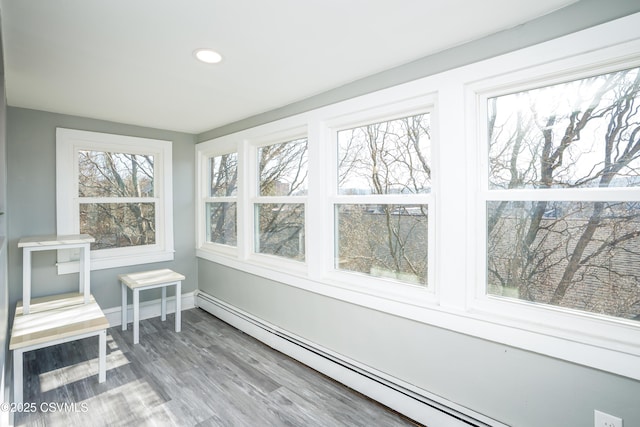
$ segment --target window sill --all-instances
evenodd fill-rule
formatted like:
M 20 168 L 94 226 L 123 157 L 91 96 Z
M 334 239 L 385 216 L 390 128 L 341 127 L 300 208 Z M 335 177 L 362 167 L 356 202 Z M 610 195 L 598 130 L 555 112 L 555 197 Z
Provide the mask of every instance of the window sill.
M 125 257 L 119 257 L 97 258 L 92 257 L 90 263 L 90 271 L 99 270 L 158 262 L 174 261 L 174 251 L 160 251 L 156 252 L 134 255 L 129 255 Z M 77 273 L 79 272 L 79 261 L 71 261 L 69 262 L 60 262 L 56 264 L 58 275 Z
M 395 282 L 390 284 L 388 279 L 381 279 L 348 273 L 342 274 L 326 274 L 321 277 L 311 278 L 304 263 L 299 266 L 295 262 L 287 261 L 275 264 L 265 262 L 260 256 L 254 255 L 245 260 L 208 250 L 200 247 L 196 252 L 197 257 L 234 269 L 305 290 L 352 303 L 372 308 L 402 317 L 407 317 L 407 308 L 420 310 L 437 305 L 436 295 L 425 288 Z

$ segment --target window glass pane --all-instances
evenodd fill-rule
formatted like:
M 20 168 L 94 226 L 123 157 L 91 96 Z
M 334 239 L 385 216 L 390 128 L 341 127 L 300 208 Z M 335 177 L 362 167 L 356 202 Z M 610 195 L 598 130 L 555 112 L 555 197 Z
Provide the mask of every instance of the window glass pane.
M 92 250 L 156 244 L 155 203 L 80 203 L 80 233 L 86 233 L 92 235 L 96 241 L 90 245 Z
M 488 99 L 489 165 L 489 181 L 491 189 L 534 188 L 609 187 L 640 186 L 640 70 L 636 68 Z
M 287 142 L 261 147 L 258 151 L 258 158 L 260 182 L 260 196 L 298 196 L 307 194 L 307 139 L 303 138 Z
M 236 203 L 206 203 L 206 217 L 208 221 L 207 234 L 207 242 L 223 244 L 233 246 L 237 246 L 237 222 Z
M 367 125 L 338 132 L 338 189 L 340 194 L 407 194 L 426 193 L 431 191 L 430 126 L 429 113 L 414 116 Z
M 336 268 L 339 269 L 363 273 L 377 277 L 387 277 L 422 286 L 427 286 L 428 220 L 427 205 L 373 205 L 342 204 L 336 206 L 337 231 Z
M 237 153 L 233 153 L 209 158 L 209 175 L 210 187 L 209 196 L 216 197 L 235 196 L 237 193 L 237 174 L 238 170 Z
M 154 161 L 153 156 L 106 152 L 80 150 L 79 155 L 79 197 L 154 197 Z
M 256 204 L 255 210 L 258 233 L 256 241 L 256 252 L 259 253 L 277 255 L 288 258 L 303 261 L 305 256 L 304 204 Z
M 488 293 L 541 303 L 631 319 L 640 320 L 640 202 L 607 202 L 493 201 L 487 203 L 488 227 Z

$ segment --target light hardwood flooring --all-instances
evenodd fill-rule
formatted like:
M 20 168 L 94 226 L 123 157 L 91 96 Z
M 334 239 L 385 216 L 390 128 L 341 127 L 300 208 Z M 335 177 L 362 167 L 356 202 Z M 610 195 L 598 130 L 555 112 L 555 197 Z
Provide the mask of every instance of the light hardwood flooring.
M 36 413 L 15 413 L 16 426 L 312 426 L 412 426 L 416 424 L 359 394 L 261 343 L 200 309 L 183 311 L 182 332 L 174 333 L 172 314 L 162 323 L 159 318 L 140 321 L 140 344 L 133 346 L 131 326 L 126 332 L 117 327 L 108 329 L 107 346 L 107 382 L 98 384 L 97 338 L 91 338 L 25 353 L 25 404 L 35 403 Z

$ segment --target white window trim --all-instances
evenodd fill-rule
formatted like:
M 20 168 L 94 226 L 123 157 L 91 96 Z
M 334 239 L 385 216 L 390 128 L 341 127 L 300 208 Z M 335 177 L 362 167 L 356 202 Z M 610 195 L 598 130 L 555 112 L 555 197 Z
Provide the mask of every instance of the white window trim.
M 486 202 L 492 200 L 613 201 L 638 198 L 638 190 L 625 188 L 543 189 L 489 190 L 488 181 L 488 142 L 486 138 L 486 100 L 491 97 L 640 65 L 640 41 L 636 35 L 622 34 L 617 42 L 612 42 L 622 25 L 638 25 L 640 14 L 622 19 L 637 23 L 614 22 L 508 55 L 492 61 L 505 72 L 499 75 L 487 72 L 465 85 L 467 142 L 467 164 L 469 172 L 468 188 L 476 190 L 470 192 L 467 201 L 475 213 L 467 222 L 467 227 L 477 231 L 470 234 L 467 256 L 476 266 L 470 265 L 467 275 L 468 288 L 466 302 L 466 311 L 475 317 L 500 324 L 533 341 L 529 344 L 519 343 L 523 348 L 640 380 L 640 326 L 638 322 L 546 305 L 537 305 L 523 301 L 506 299 L 486 294 Z M 569 46 L 585 46 L 584 51 L 569 57 L 554 57 L 553 52 L 566 52 Z M 504 342 L 514 345 L 515 337 Z
M 247 139 L 245 142 L 247 157 L 245 157 L 245 164 L 249 173 L 246 177 L 249 181 L 245 187 L 248 191 L 249 202 L 247 206 L 250 212 L 245 219 L 246 240 L 244 240 L 248 254 L 247 259 L 258 264 L 271 265 L 277 265 L 281 268 L 302 274 L 306 273 L 308 256 L 306 251 L 309 247 L 307 233 L 309 229 L 307 200 L 309 196 L 263 196 L 259 194 L 260 188 L 260 178 L 258 174 L 258 150 L 262 147 L 307 138 L 307 154 L 309 150 L 308 132 L 305 125 L 281 128 L 277 131 Z M 305 259 L 301 261 L 270 254 L 260 253 L 255 251 L 257 235 L 257 228 L 255 222 L 255 208 L 257 204 L 267 204 L 265 203 L 282 204 L 304 204 L 305 218 Z
M 153 154 L 155 158 L 154 165 L 154 197 L 148 199 L 156 203 L 156 243 L 152 245 L 91 251 L 91 270 L 96 270 L 174 260 L 173 234 L 172 171 L 172 141 L 159 140 L 61 128 L 56 128 L 56 166 L 57 234 L 78 234 L 79 230 L 78 165 L 78 150 L 86 150 L 120 152 L 135 154 Z M 78 264 L 73 253 L 66 251 L 58 251 L 58 274 L 78 272 Z
M 241 207 L 242 187 L 243 182 L 242 177 L 243 164 L 238 163 L 238 174 L 236 186 L 237 191 L 235 196 L 213 197 L 209 195 L 209 158 L 235 153 L 238 153 L 238 159 L 241 155 L 238 151 L 239 143 L 233 138 L 218 138 L 218 143 L 204 150 L 200 150 L 196 149 L 196 201 L 197 205 L 196 214 L 196 247 L 212 253 L 217 253 L 232 259 L 238 257 L 238 246 L 229 245 L 211 242 L 206 241 L 207 231 L 206 202 L 227 202 L 236 203 L 236 208 L 237 218 L 241 218 L 238 211 Z M 244 231 L 241 224 L 237 222 L 237 241 L 240 242 L 244 235 Z
M 481 102 L 486 93 L 511 92 L 522 85 L 539 86 L 553 81 L 567 80 L 567 76 L 591 75 L 637 62 L 640 57 L 640 14 L 635 14 L 544 43 L 394 87 L 324 107 L 282 120 L 242 131 L 232 136 L 238 140 L 256 138 L 293 125 L 307 125 L 309 141 L 310 178 L 307 221 L 315 226 L 308 229 L 308 270 L 299 272 L 249 262 L 245 256 L 231 257 L 197 246 L 197 256 L 243 271 L 334 298 L 446 329 L 640 380 L 640 325 L 636 322 L 610 318 L 548 306 L 537 306 L 521 301 L 509 301 L 485 295 L 485 228 L 486 155 L 481 130 L 482 125 Z M 371 286 L 372 279 L 365 286 L 335 277 L 332 270 L 332 240 L 326 236 L 333 234 L 332 193 L 322 182 L 326 179 L 326 165 L 332 165 L 331 129 L 348 115 L 356 123 L 359 114 L 363 121 L 372 121 L 385 106 L 422 101 L 424 106 L 433 105 L 433 195 L 436 202 L 430 222 L 436 222 L 434 247 L 429 249 L 434 258 L 435 294 L 418 293 L 401 285 L 387 286 Z M 567 200 L 567 195 L 549 190 L 544 198 Z M 604 198 L 615 197 L 630 190 L 608 190 Z M 198 144 L 197 151 L 214 146 L 219 139 Z M 593 189 L 593 197 L 602 197 L 600 189 Z M 494 192 L 491 197 L 500 198 L 504 195 Z M 571 197 L 583 200 L 583 194 Z
M 635 321 L 603 316 L 582 311 L 532 303 L 489 295 L 485 291 L 487 285 L 486 222 L 486 202 L 491 201 L 541 200 L 558 201 L 613 201 L 638 200 L 638 190 L 634 188 L 527 189 L 513 189 L 509 190 L 489 189 L 488 174 L 488 147 L 486 122 L 481 119 L 486 116 L 487 98 L 525 90 L 535 87 L 545 86 L 628 67 L 640 66 L 640 43 L 636 43 L 635 55 L 630 56 L 627 49 L 622 57 L 615 54 L 616 48 L 608 49 L 614 56 L 603 63 L 593 60 L 604 52 L 590 53 L 575 57 L 570 61 L 562 61 L 535 66 L 512 73 L 507 82 L 503 79 L 491 77 L 468 86 L 467 117 L 478 120 L 470 129 L 477 128 L 473 147 L 480 147 L 471 156 L 476 158 L 468 163 L 476 165 L 472 173 L 479 178 L 476 182 L 475 200 L 468 202 L 476 205 L 474 226 L 476 230 L 473 256 L 476 260 L 476 281 L 475 292 L 469 292 L 467 296 L 468 310 L 482 316 L 496 317 L 496 313 L 500 313 L 500 322 L 516 328 L 531 329 L 570 341 L 578 338 L 583 343 L 619 352 L 640 355 L 639 335 L 640 325 Z
M 426 92 L 407 99 L 389 99 L 383 104 L 323 120 L 327 135 L 324 145 L 328 147 L 325 164 L 317 167 L 329 170 L 330 180 L 325 180 L 329 186 L 322 189 L 329 196 L 325 198 L 324 211 L 331 210 L 325 215 L 326 231 L 332 236 L 331 247 L 335 248 L 335 206 L 339 204 L 415 204 L 428 206 L 428 241 L 427 245 L 428 255 L 428 269 L 427 286 L 419 285 L 335 268 L 335 250 L 331 250 L 332 257 L 326 257 L 323 279 L 336 283 L 349 283 L 351 288 L 380 295 L 387 298 L 404 299 L 409 296 L 423 302 L 435 302 L 435 245 L 436 203 L 438 166 L 435 160 L 437 156 L 437 132 L 438 124 L 435 118 L 434 106 L 436 101 L 434 94 Z M 391 120 L 414 116 L 420 114 L 429 114 L 432 134 L 431 152 L 427 154 L 431 161 L 432 177 L 431 193 L 421 194 L 342 195 L 338 193 L 337 177 L 338 151 L 337 133 L 343 130 Z

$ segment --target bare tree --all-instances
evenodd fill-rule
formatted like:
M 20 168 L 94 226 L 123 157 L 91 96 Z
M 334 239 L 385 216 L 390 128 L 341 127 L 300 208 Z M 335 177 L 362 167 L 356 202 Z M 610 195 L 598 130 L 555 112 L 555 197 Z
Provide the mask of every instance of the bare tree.
M 229 197 L 235 195 L 237 191 L 238 168 L 237 153 L 231 153 L 210 158 L 209 163 L 209 179 L 210 185 L 209 196 L 214 197 Z M 237 235 L 236 204 L 224 201 L 207 203 L 209 222 L 210 226 L 208 240 L 216 243 L 233 245 L 237 244 Z
M 424 114 L 367 125 L 339 132 L 339 189 L 342 194 L 414 194 L 430 192 L 431 172 L 428 158 L 429 142 L 429 115 Z M 427 266 L 428 217 L 426 205 L 397 205 L 384 203 L 377 205 L 339 205 L 336 213 L 339 227 L 338 234 L 339 268 L 382 276 L 389 276 L 420 284 L 426 284 Z
M 632 187 L 640 185 L 640 73 L 635 69 L 580 80 L 561 85 L 489 100 L 490 182 L 493 188 L 515 189 L 586 188 Z M 509 289 L 517 290 L 517 296 L 524 299 L 626 317 L 636 317 L 640 312 L 640 268 L 623 267 L 622 259 L 640 266 L 640 211 L 636 204 L 624 202 L 554 202 L 539 200 L 523 202 L 495 201 L 488 204 L 487 230 L 489 235 L 488 258 L 490 292 L 513 293 Z M 561 105 L 569 99 L 570 105 Z
M 279 196 L 302 195 L 306 194 L 307 176 L 307 138 L 282 143 L 265 146 L 260 148 L 259 153 L 260 191 L 260 196 Z
M 308 155 L 306 138 L 261 147 L 259 150 L 258 163 L 260 181 L 259 186 L 259 195 L 264 197 L 293 196 L 301 196 L 307 194 Z M 305 254 L 304 240 L 305 220 L 304 204 L 292 202 L 290 203 L 261 203 L 256 206 L 257 211 L 256 215 L 258 234 L 257 250 L 261 253 L 277 255 L 299 260 L 304 260 Z
M 122 153 L 87 151 L 79 151 L 79 197 L 83 198 L 80 204 L 80 230 L 94 235 L 96 242 L 92 245 L 92 249 L 100 249 L 151 244 L 155 243 L 155 205 L 152 200 L 142 201 L 146 197 L 153 197 L 154 185 L 153 160 L 151 156 Z M 126 198 L 130 200 L 122 203 L 117 198 Z M 136 198 L 140 201 L 130 201 Z

